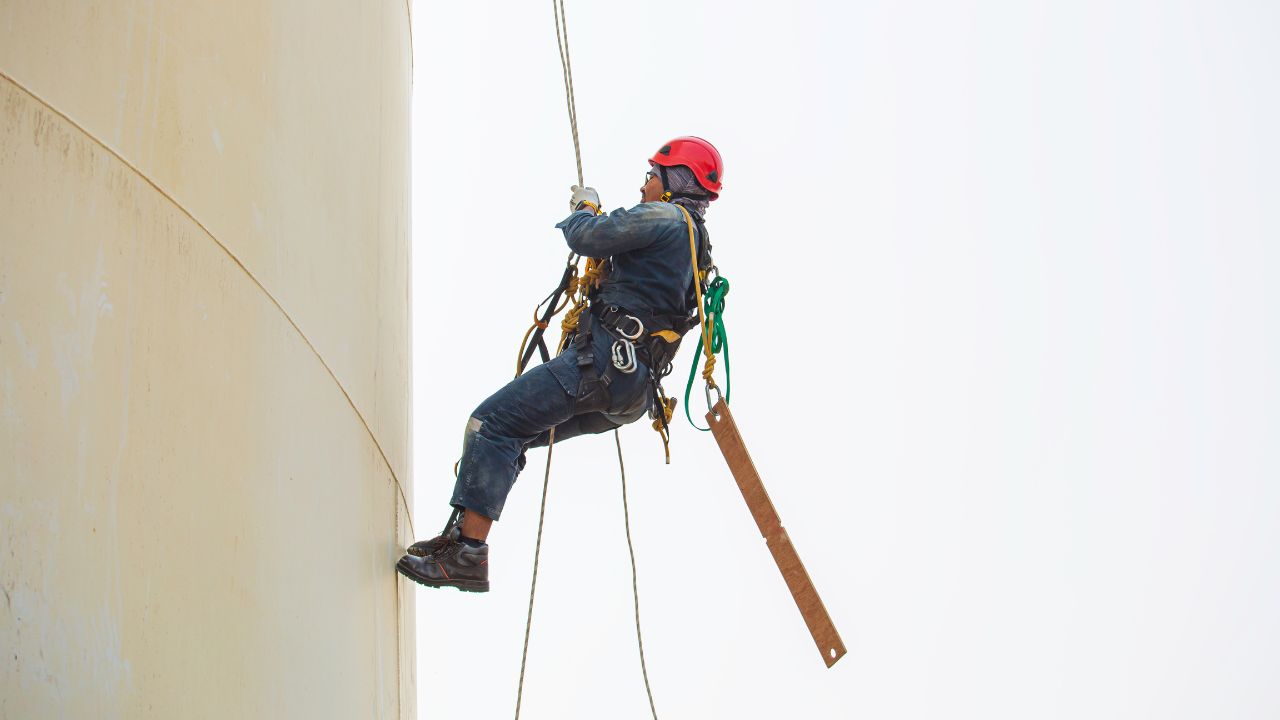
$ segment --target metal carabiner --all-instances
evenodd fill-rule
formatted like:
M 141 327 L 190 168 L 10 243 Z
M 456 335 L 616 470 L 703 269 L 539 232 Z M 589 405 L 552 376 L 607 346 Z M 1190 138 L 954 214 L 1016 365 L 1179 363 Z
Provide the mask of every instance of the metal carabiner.
M 614 342 L 611 349 L 612 362 L 615 368 L 625 374 L 633 374 L 638 366 L 636 356 L 635 347 L 630 340 L 624 339 L 619 339 Z
M 637 318 L 628 314 L 624 318 L 635 322 L 636 328 L 635 333 L 628 333 L 622 328 L 620 323 L 615 329 L 622 337 L 629 341 L 633 342 L 637 340 L 644 334 L 645 328 L 642 322 Z
M 714 407 L 716 403 L 712 401 L 711 393 L 714 389 L 716 396 L 716 402 L 720 401 L 723 397 L 718 387 L 718 386 L 708 383 L 705 387 L 705 394 L 708 408 L 708 412 L 719 418 L 719 414 L 714 412 Z

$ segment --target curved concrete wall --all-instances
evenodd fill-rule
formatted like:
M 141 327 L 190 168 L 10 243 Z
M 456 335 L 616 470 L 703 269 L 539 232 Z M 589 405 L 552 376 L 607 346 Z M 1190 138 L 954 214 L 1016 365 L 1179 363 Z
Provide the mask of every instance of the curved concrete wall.
M 210 3 L 0 0 L 0 590 L 0 717 L 415 717 L 412 597 L 392 571 L 410 529 L 408 126 L 411 68 L 408 5 L 397 0 L 327 3 L 250 0 Z

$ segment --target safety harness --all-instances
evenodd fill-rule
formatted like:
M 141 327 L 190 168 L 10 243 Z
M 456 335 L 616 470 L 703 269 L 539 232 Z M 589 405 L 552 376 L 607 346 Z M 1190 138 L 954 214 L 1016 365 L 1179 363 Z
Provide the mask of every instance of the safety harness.
M 714 267 L 708 230 L 699 216 L 676 204 L 689 230 L 693 276 L 686 298 L 686 312 L 679 314 L 652 314 L 597 302 L 599 277 L 585 290 L 588 312 L 579 312 L 574 326 L 565 328 L 577 353 L 577 364 L 581 379 L 577 392 L 577 414 L 604 411 L 612 405 L 611 387 L 619 376 L 636 372 L 642 365 L 648 369 L 649 410 L 652 426 L 662 438 L 665 462 L 670 463 L 669 426 L 677 401 L 666 396 L 662 381 L 670 372 L 682 338 L 690 330 L 701 325 L 702 301 L 709 270 Z M 574 286 L 576 263 L 565 271 L 560 284 L 539 306 L 547 305 L 541 319 L 535 314 L 535 323 L 526 334 L 521 350 L 519 369 L 527 365 L 536 346 L 545 361 L 547 354 L 541 333 L 557 310 L 560 297 Z M 596 370 L 593 336 L 600 327 L 612 337 L 609 361 L 602 372 Z M 593 212 L 600 214 L 600 209 L 588 203 Z M 663 199 L 670 202 L 671 193 L 665 193 Z

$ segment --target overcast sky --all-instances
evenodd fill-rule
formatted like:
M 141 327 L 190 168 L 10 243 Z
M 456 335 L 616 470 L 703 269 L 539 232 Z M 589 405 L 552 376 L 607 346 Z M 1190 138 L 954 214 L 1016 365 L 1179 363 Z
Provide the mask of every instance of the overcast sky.
M 623 430 L 648 665 L 660 718 L 1274 718 L 1280 716 L 1280 290 L 1279 4 L 1262 2 L 715 2 L 654 5 L 570 1 L 567 8 L 585 175 L 610 209 L 636 204 L 647 158 L 669 137 L 693 133 L 712 140 L 725 157 L 724 193 L 707 214 L 718 265 L 733 284 L 728 303 L 735 415 L 778 510 L 849 649 L 834 669 L 826 670 L 710 435 L 678 423 L 669 467 L 647 422 Z M 567 251 L 558 230 L 575 172 L 550 2 L 414 3 L 413 205 L 415 522 L 425 538 L 446 520 L 453 466 L 469 411 L 508 378 L 534 306 L 557 282 Z M 637 655 L 614 437 L 602 434 L 556 447 L 523 718 L 648 718 Z M 420 718 L 506 717 L 513 713 L 545 451 L 535 451 L 491 536 L 491 593 L 487 596 L 417 588 Z M 687 341 L 666 388 L 681 397 L 695 343 Z

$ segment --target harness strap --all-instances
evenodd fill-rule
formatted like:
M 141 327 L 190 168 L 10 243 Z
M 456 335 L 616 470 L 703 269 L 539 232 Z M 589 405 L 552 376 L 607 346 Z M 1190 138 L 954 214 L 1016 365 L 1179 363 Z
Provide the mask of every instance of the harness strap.
M 549 326 L 550 319 L 563 308 L 560 301 L 566 292 L 570 293 L 577 271 L 577 264 L 568 264 L 557 287 L 543 302 L 545 309 L 539 319 L 535 309 L 534 323 L 526 333 L 525 339 L 522 343 L 520 356 L 518 360 L 516 376 L 522 374 L 527 367 L 536 348 L 543 363 L 549 362 L 550 356 L 543 336 L 545 331 Z
M 632 341 L 654 376 L 655 381 L 659 381 L 671 372 L 670 365 L 678 350 L 683 334 L 671 329 L 660 329 Z M 593 310 L 593 314 L 601 325 L 620 336 L 632 336 L 637 330 L 633 323 L 638 320 L 646 332 L 660 326 L 661 319 L 655 320 L 653 316 L 633 312 L 615 305 L 609 305 L 600 310 Z
M 610 388 L 619 373 L 610 361 L 602 372 L 597 372 L 595 365 L 595 355 L 592 337 L 596 320 L 592 314 L 584 313 L 579 321 L 576 335 L 573 341 L 578 354 L 577 365 L 580 375 L 580 381 L 576 396 L 577 406 L 576 413 L 594 412 L 607 410 L 612 403 L 612 397 Z

